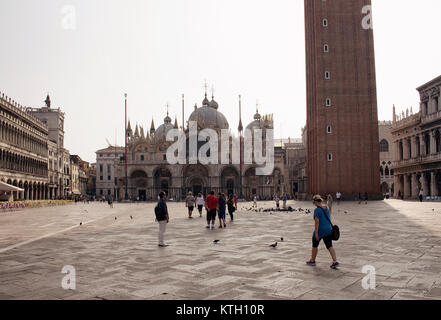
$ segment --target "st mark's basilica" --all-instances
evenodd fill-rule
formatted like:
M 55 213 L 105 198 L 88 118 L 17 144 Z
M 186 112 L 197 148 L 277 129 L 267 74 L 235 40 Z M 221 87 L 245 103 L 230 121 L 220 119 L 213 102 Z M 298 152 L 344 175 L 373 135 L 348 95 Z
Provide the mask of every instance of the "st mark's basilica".
M 195 194 L 201 192 L 206 195 L 211 191 L 238 195 L 250 199 L 255 195 L 260 199 L 271 199 L 275 194 L 280 196 L 284 193 L 291 195 L 297 191 L 298 185 L 294 187 L 288 177 L 287 153 L 282 143 L 274 146 L 274 168 L 271 175 L 256 175 L 257 164 L 231 164 L 213 164 L 203 165 L 199 162 L 195 164 L 169 164 L 167 157 L 167 149 L 175 142 L 166 140 L 167 132 L 172 129 L 179 129 L 177 118 L 174 123 L 167 113 L 163 121 L 156 129 L 153 120 L 149 132 L 137 125 L 133 131 L 129 120 L 127 128 L 127 165 L 123 157 L 124 147 L 115 147 L 115 157 L 105 165 L 100 164 L 100 159 L 112 158 L 113 151 L 111 147 L 97 151 L 97 192 L 99 189 L 100 179 L 109 177 L 109 186 L 100 190 L 97 195 L 112 195 L 117 199 L 123 199 L 126 192 L 125 176 L 127 171 L 127 195 L 129 199 L 150 200 L 156 199 L 158 193 L 162 190 L 166 192 L 169 198 L 176 199 L 182 199 L 190 190 Z M 209 128 L 214 130 L 220 138 L 222 129 L 231 130 L 232 139 L 239 139 L 244 128 L 240 119 L 236 135 L 230 127 L 227 119 L 219 110 L 219 106 L 213 96 L 210 102 L 205 92 L 205 97 L 202 103 L 202 108 L 195 105 L 184 130 L 188 142 L 189 136 L 189 122 L 197 122 L 197 132 Z M 245 129 L 262 129 L 262 132 L 274 128 L 273 115 L 261 116 L 257 109 L 253 119 Z M 206 143 L 198 141 L 198 149 Z M 221 148 L 219 140 L 219 159 Z M 188 143 L 186 155 L 188 160 Z M 115 184 L 113 188 L 109 188 L 111 184 Z M 242 146 L 242 160 L 244 151 Z M 106 167 L 109 172 L 105 173 Z

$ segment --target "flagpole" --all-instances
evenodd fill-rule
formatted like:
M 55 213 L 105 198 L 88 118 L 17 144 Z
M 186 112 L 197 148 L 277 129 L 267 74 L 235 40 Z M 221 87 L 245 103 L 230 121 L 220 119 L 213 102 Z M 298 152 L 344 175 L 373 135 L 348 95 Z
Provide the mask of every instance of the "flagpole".
M 128 200 L 128 190 L 127 192 L 128 187 L 128 183 L 127 164 L 127 93 L 124 94 L 125 100 L 125 158 L 124 156 L 125 160 L 125 200 Z
M 240 170 L 239 177 L 240 187 L 239 198 L 243 200 L 243 196 L 242 177 L 242 139 L 242 133 L 243 129 L 241 115 L 241 95 L 239 95 L 239 129 L 238 127 L 239 132 L 239 136 L 240 152 Z

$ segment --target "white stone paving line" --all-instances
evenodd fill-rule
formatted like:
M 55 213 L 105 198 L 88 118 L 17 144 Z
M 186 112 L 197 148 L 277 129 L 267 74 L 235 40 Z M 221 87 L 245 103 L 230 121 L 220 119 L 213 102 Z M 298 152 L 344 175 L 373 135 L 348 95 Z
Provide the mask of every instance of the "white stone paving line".
M 45 238 L 51 237 L 55 235 L 69 231 L 79 227 L 81 227 L 87 224 L 95 222 L 104 219 L 102 218 L 104 217 L 93 220 L 92 220 L 82 223 L 82 226 L 78 225 L 66 228 L 62 230 L 51 233 L 21 242 L 7 247 L 2 249 L 0 249 L 0 253 L 3 253 L 18 247 L 37 241 L 41 240 Z

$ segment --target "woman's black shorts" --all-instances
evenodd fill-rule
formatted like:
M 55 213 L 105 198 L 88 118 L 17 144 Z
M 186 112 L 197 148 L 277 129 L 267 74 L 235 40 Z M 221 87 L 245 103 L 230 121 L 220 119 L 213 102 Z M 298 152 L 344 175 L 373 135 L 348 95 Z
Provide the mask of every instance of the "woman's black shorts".
M 202 212 L 203 208 L 203 205 L 198 205 L 198 211 L 201 212 Z
M 194 206 L 188 206 L 188 211 L 193 211 L 194 210 Z
M 321 238 L 317 241 L 314 235 L 313 234 L 312 240 L 312 244 L 313 248 L 318 248 L 320 241 L 323 239 L 323 240 L 325 244 L 327 249 L 329 249 L 333 247 L 332 240 L 332 233 L 331 235 Z

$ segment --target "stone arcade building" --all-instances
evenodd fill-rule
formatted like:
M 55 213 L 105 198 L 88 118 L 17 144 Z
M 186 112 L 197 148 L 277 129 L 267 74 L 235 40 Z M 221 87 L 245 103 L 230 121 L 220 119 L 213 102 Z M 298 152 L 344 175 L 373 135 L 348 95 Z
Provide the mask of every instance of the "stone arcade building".
M 49 191 L 48 182 L 48 127 L 38 119 L 27 112 L 21 105 L 2 94 L 0 100 L 0 181 L 25 189 L 23 192 L 13 192 L 13 199 L 25 199 L 34 200 L 47 199 Z
M 416 199 L 421 188 L 425 197 L 432 197 L 439 200 L 441 189 L 441 100 L 440 96 L 441 80 L 441 76 L 425 84 L 417 89 L 420 95 L 420 111 L 416 114 L 412 114 L 412 110 L 397 116 L 394 109 L 394 116 L 392 132 L 394 139 L 394 143 L 396 159 L 394 163 L 395 176 L 394 177 L 394 197 L 402 196 L 406 199 Z
M 24 192 L 13 192 L 13 199 L 40 200 L 64 198 L 85 193 L 88 177 L 83 165 L 81 169 L 76 162 L 72 161 L 68 150 L 64 148 L 64 114 L 60 108 L 51 108 L 51 101 L 48 94 L 43 108 L 25 108 L 2 93 L 0 99 L 0 181 L 22 188 Z

